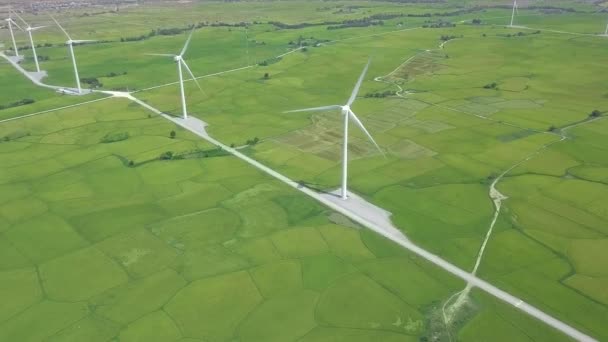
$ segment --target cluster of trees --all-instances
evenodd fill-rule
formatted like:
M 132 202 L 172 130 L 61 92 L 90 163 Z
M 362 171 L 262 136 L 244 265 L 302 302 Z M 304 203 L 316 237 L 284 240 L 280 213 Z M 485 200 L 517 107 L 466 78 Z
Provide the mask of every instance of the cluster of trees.
M 146 34 L 143 34 L 139 36 L 127 37 L 121 37 L 119 42 L 129 42 L 146 40 L 158 35 L 161 36 L 169 36 L 181 34 L 194 28 L 211 27 L 245 27 L 250 24 L 246 22 L 231 23 L 223 22 L 199 22 L 197 24 L 179 28 L 159 28 L 152 30 Z M 258 24 L 255 21 L 254 24 Z
M 451 27 L 455 27 L 456 25 L 450 22 L 440 20 L 436 22 L 428 21 L 426 21 L 425 24 L 422 25 L 423 28 L 438 28 Z
M 159 160 L 172 160 L 174 157 L 174 153 L 172 151 L 168 151 L 163 153 L 159 156 Z
M 482 20 L 480 19 L 476 19 L 478 18 L 472 20 L 472 24 L 476 25 L 480 25 L 482 22 Z
M 104 76 L 110 78 L 119 76 L 123 75 L 127 75 L 127 72 L 125 71 L 124 71 L 121 73 L 110 72 Z
M 498 84 L 496 82 L 492 82 L 492 83 L 487 84 L 482 87 L 485 89 L 493 89 L 498 90 Z
M 396 95 L 396 91 L 388 90 L 387 91 L 381 92 L 369 93 L 365 94 L 364 98 L 383 98 Z
M 39 61 L 46 61 L 50 60 L 50 57 L 45 55 L 37 55 L 38 62 Z
M 161 154 L 158 158 L 158 160 L 179 160 L 197 158 L 207 158 L 223 156 L 229 155 L 229 153 L 224 150 L 220 147 L 215 147 L 217 148 L 207 150 L 199 149 L 192 150 L 179 153 L 175 153 L 171 151 L 167 151 Z M 146 161 L 147 162 L 154 161 L 152 160 Z M 139 164 L 146 163 L 144 162 Z
M 35 103 L 35 100 L 27 98 L 26 99 L 22 99 L 22 100 L 7 104 L 8 105 L 0 105 L 0 110 L 21 106 Z
M 246 142 L 246 145 L 252 146 L 258 144 L 260 140 L 258 137 L 256 137 L 252 139 L 248 139 Z
M 100 143 L 111 143 L 120 141 L 127 140 L 130 136 L 128 132 L 118 132 L 116 133 L 109 133 L 100 139 Z
M 541 34 L 541 32 L 542 31 L 538 30 L 530 33 L 519 32 L 515 34 L 509 34 L 504 35 L 502 36 L 510 38 L 513 37 L 521 37 L 531 35 Z
M 459 38 L 463 38 L 463 36 L 449 35 L 441 35 L 440 40 L 445 41 L 453 40 L 454 39 Z
M 90 88 L 99 88 L 103 87 L 103 85 L 97 78 L 93 77 L 83 77 L 79 80 L 83 83 L 89 85 Z
M 340 22 L 329 22 L 313 23 L 309 23 L 303 22 L 305 23 L 292 24 L 288 24 L 277 21 L 270 21 L 267 23 L 281 29 L 299 29 L 314 26 L 322 26 L 332 24 L 337 24 Z
M 380 26 L 384 25 L 384 20 L 376 20 L 369 17 L 365 17 L 360 19 L 347 20 L 343 21 L 343 23 L 339 25 L 329 26 L 326 28 L 329 30 L 340 29 L 354 27 L 363 27 L 376 26 Z
M 304 46 L 302 47 L 311 46 L 317 46 L 321 43 L 331 41 L 327 39 L 317 39 L 312 36 L 309 38 L 304 38 L 303 36 L 299 36 L 299 37 L 296 42 L 293 40 L 289 41 L 288 45 L 293 46 Z
M 278 62 L 283 58 L 278 57 L 276 58 L 272 58 L 262 61 L 257 64 L 260 66 L 267 66 L 271 64 L 273 64 Z
M 589 115 L 590 118 L 596 118 L 602 116 L 602 112 L 596 109 L 592 111 Z

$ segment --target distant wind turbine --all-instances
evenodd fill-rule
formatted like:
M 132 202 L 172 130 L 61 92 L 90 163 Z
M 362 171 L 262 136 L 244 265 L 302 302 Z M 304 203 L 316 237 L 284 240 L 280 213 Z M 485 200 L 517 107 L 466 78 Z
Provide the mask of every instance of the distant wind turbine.
M 509 27 L 513 27 L 515 15 L 516 11 L 518 15 L 518 9 L 517 0 L 514 0 L 513 5 L 512 15 Z
M 15 57 L 19 57 L 18 49 L 14 35 L 13 26 L 14 25 L 18 28 L 23 31 L 23 29 L 12 19 L 11 15 L 11 11 L 9 9 L 9 18 L 5 19 L 6 23 L 7 22 L 11 37 L 14 49 Z
M 196 84 L 198 88 L 202 91 L 202 89 L 196 78 L 189 67 L 185 61 L 183 57 L 187 50 L 191 40 L 194 32 L 194 28 L 193 28 L 184 46 L 179 55 L 169 54 L 146 54 L 152 56 L 171 57 L 177 63 L 180 87 L 181 97 L 181 101 L 183 114 L 183 118 L 187 119 L 188 117 L 185 94 L 184 85 L 182 66 L 186 69 Z
M 364 68 L 346 104 L 342 105 L 334 105 L 310 108 L 289 111 L 286 113 L 303 112 L 320 112 L 340 109 L 344 119 L 343 151 L 342 160 L 342 180 L 341 195 L 342 199 L 346 200 L 348 195 L 347 191 L 348 171 L 348 131 L 350 120 L 351 120 L 361 129 L 380 152 L 382 154 L 384 154 L 378 145 L 359 119 L 351 109 L 351 106 L 354 102 L 357 96 L 363 80 L 371 62 L 371 59 Z
M 608 23 L 607 23 L 604 35 L 607 36 L 608 36 Z
M 45 26 L 31 27 L 23 18 L 16 13 L 14 13 L 25 25 L 25 31 L 28 33 L 31 46 L 35 63 L 37 72 L 40 72 L 40 68 L 35 46 L 32 35 L 32 32 L 47 27 Z
M 64 33 L 68 39 L 65 44 L 67 45 L 70 53 L 73 65 L 76 81 L 77 86 L 78 94 L 82 94 L 82 92 L 78 70 L 75 56 L 73 48 L 73 45 L 76 44 L 91 42 L 95 42 L 95 40 L 73 40 L 64 28 L 59 24 L 55 18 L 51 16 L 52 19 Z

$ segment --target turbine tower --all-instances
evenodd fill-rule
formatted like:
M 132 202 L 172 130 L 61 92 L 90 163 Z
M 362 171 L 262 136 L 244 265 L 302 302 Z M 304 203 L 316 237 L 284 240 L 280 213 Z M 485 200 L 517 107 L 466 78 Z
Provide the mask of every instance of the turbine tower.
M 91 42 L 95 42 L 95 40 L 73 40 L 64 28 L 59 24 L 55 18 L 51 16 L 52 19 L 64 33 L 68 39 L 68 41 L 66 41 L 66 45 L 68 45 L 68 50 L 69 50 L 73 65 L 76 81 L 77 86 L 78 94 L 82 94 L 81 85 L 77 65 L 73 48 L 73 45 L 76 44 Z
M 25 25 L 26 26 L 25 31 L 28 33 L 32 51 L 36 67 L 37 72 L 40 72 L 40 68 L 35 46 L 34 41 L 32 36 L 32 32 L 43 28 L 47 26 L 45 26 L 31 27 L 23 18 L 16 13 L 14 13 Z
M 518 9 L 517 0 L 514 0 L 513 5 L 512 15 L 509 27 L 513 27 L 515 14 L 517 10 L 517 14 L 518 13 Z
M 171 57 L 176 63 L 178 67 L 178 72 L 180 88 L 181 100 L 183 116 L 183 119 L 187 119 L 188 117 L 186 102 L 184 85 L 182 65 L 185 68 L 196 84 L 198 88 L 202 91 L 202 89 L 196 78 L 189 67 L 185 61 L 183 57 L 187 50 L 194 32 L 194 28 L 193 28 L 184 46 L 179 55 L 169 54 L 146 54 L 152 56 Z
M 607 36 L 608 36 L 608 23 L 607 23 L 604 35 Z
M 340 109 L 344 122 L 342 166 L 342 178 L 341 195 L 342 199 L 346 200 L 348 195 L 348 190 L 347 186 L 348 178 L 348 134 L 349 124 L 351 120 L 360 128 L 375 146 L 381 154 L 384 154 L 378 145 L 359 119 L 352 110 L 351 107 L 357 96 L 363 80 L 369 67 L 371 61 L 370 59 L 364 68 L 346 104 L 342 105 L 334 105 L 310 108 L 289 111 L 286 113 L 303 112 L 319 112 Z
M 23 29 L 12 19 L 11 15 L 11 11 L 9 9 L 9 18 L 5 19 L 7 23 L 12 41 L 15 55 L 17 57 L 19 57 L 19 54 L 15 38 L 13 29 L 13 25 L 14 25 L 18 28 L 23 31 Z

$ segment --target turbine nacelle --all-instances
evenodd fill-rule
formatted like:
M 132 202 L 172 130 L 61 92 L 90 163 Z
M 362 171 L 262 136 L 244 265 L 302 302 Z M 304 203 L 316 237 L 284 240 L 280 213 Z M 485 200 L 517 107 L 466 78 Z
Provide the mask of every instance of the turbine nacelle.
M 197 86 L 202 93 L 202 89 L 197 79 L 183 57 L 187 50 L 191 40 L 194 32 L 194 28 L 193 28 L 180 53 L 176 55 L 174 54 L 168 54 L 148 53 L 145 55 L 154 56 L 164 57 L 166 58 L 170 57 L 177 64 L 182 106 L 183 118 L 187 119 L 188 117 L 187 109 L 184 86 L 183 73 L 182 67 L 190 75 Z

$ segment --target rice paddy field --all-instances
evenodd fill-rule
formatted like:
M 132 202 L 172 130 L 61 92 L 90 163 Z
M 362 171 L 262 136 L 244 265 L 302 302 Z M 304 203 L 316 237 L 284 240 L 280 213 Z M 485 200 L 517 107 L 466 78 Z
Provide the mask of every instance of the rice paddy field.
M 414 243 L 469 272 L 479 260 L 478 276 L 598 340 L 608 340 L 608 157 L 608 87 L 608 37 L 602 36 L 608 17 L 600 5 L 575 1 L 522 1 L 514 27 L 507 27 L 512 12 L 508 1 L 448 1 L 437 3 L 345 2 L 203 2 L 123 8 L 117 13 L 101 8 L 53 13 L 75 39 L 101 39 L 103 43 L 75 46 L 81 78 L 98 78 L 103 90 L 125 90 L 168 115 L 181 113 L 175 63 L 145 53 L 179 53 L 192 24 L 200 23 L 185 58 L 204 90 L 187 81 L 186 94 L 190 114 L 206 122 L 209 135 L 308 187 L 325 191 L 340 187 L 342 119 L 338 112 L 286 114 L 287 110 L 345 103 L 366 61 L 371 58 L 370 68 L 353 108 L 380 146 L 384 156 L 351 124 L 349 189 L 392 214 L 392 222 Z M 453 304 L 466 283 L 135 103 L 99 93 L 73 97 L 35 86 L 2 58 L 0 75 L 0 116 L 0 299 L 0 341 L 568 341 L 566 336 L 480 290 L 473 289 L 462 306 Z M 36 32 L 37 42 L 52 44 L 36 51 L 49 59 L 40 63 L 48 73 L 46 84 L 73 87 L 74 78 L 61 31 L 51 28 Z M 490 235 L 487 235 L 496 212 L 489 189 L 494 188 L 505 197 Z M 334 28 L 344 21 L 365 18 L 383 22 L 372 26 Z M 181 28 L 178 33 L 125 41 L 157 29 Z M 35 25 L 52 23 L 46 14 L 22 14 Z M 24 69 L 35 69 L 30 50 L 25 50 Z M 0 39 L 10 47 L 7 30 L 2 29 Z M 26 46 L 25 34 L 18 34 L 18 45 Z M 487 236 L 487 244 L 481 259 L 478 254 Z M 33 103 L 8 106 L 28 98 Z

